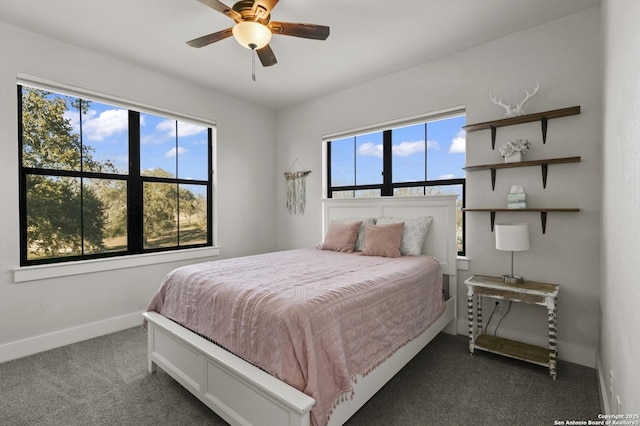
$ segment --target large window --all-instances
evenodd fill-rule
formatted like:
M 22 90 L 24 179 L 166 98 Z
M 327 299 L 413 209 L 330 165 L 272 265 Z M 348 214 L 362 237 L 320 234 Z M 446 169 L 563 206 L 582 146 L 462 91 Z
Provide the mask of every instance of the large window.
M 361 133 L 343 134 L 329 138 L 326 143 L 327 165 L 327 198 L 345 198 L 447 194 L 458 194 L 458 252 L 464 255 L 464 216 L 462 212 L 465 199 L 465 176 L 463 168 L 465 164 L 465 133 L 462 128 L 466 122 L 464 112 L 457 112 L 432 118 L 428 117 L 396 125 L 390 125 Z
M 20 210 L 21 266 L 206 246 L 212 246 L 212 165 L 213 129 L 211 125 L 142 112 L 119 106 L 24 85 L 18 85 L 20 164 Z

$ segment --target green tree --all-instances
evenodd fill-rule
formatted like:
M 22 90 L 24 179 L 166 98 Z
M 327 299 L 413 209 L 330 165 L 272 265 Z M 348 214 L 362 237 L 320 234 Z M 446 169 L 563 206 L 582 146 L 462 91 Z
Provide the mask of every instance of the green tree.
M 125 238 L 128 232 L 127 227 L 127 184 L 125 180 L 119 180 L 95 179 L 91 181 L 91 185 L 104 207 L 105 212 L 104 235 L 105 239 L 110 239 Z
M 69 114 L 77 114 L 78 121 L 89 111 L 90 101 L 56 94 L 39 89 L 22 87 L 22 163 L 27 172 L 26 198 L 27 202 L 27 244 L 30 258 L 78 255 L 125 249 L 128 230 L 127 181 L 121 177 L 128 171 L 120 172 L 120 178 L 88 178 L 81 174 L 88 171 L 115 175 L 118 171 L 111 160 L 97 161 L 93 156 L 95 149 L 81 140 L 80 134 L 74 130 Z M 206 198 L 176 184 L 147 181 L 144 185 L 144 231 L 145 241 L 153 240 L 150 247 L 169 246 L 206 241 L 207 218 Z M 145 171 L 144 176 L 176 178 L 167 171 L 159 168 Z M 178 225 L 183 220 L 179 230 L 188 229 L 178 242 Z
M 29 174 L 27 181 L 27 242 L 31 257 L 81 254 L 83 247 L 89 252 L 101 250 L 103 246 L 104 206 L 91 185 L 82 185 L 80 178 L 56 176 L 55 170 L 81 171 L 82 166 L 91 167 L 95 170 L 113 170 L 113 165 L 108 162 L 100 163 L 92 158 L 92 148 L 83 147 L 79 135 L 74 132 L 71 120 L 65 117 L 68 99 L 39 89 L 22 88 L 22 164 L 26 168 L 48 169 L 52 172 L 48 176 Z M 87 110 L 89 103 L 71 100 L 78 111 Z
M 145 182 L 144 187 L 144 202 L 143 206 L 144 212 L 144 235 L 147 242 L 151 239 L 156 239 L 161 237 L 172 236 L 172 241 L 166 241 L 160 245 L 177 245 L 177 216 L 178 212 L 177 197 L 177 184 L 149 182 Z M 161 177 L 168 178 L 173 177 L 172 174 L 160 168 L 159 168 L 144 171 L 145 176 Z
M 181 185 L 167 183 L 148 182 L 144 183 L 144 226 L 145 246 L 152 247 L 188 244 L 200 241 L 206 241 L 207 218 L 206 197 L 197 194 Z M 145 170 L 144 175 L 153 177 L 170 178 L 175 176 L 160 168 Z M 177 240 L 179 234 L 181 241 Z

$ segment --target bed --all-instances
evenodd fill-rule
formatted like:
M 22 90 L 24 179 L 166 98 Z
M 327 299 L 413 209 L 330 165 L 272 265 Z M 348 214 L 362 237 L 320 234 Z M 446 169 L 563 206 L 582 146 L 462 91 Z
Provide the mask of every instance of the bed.
M 241 336 L 269 334 L 269 338 L 256 345 L 243 344 L 251 339 L 224 340 L 227 333 L 218 328 L 211 339 L 205 338 L 207 331 L 198 327 L 198 318 L 203 309 L 192 309 L 190 314 L 181 314 L 178 309 L 160 309 L 168 296 L 156 297 L 150 306 L 166 315 L 153 311 L 144 313 L 148 331 L 148 368 L 151 373 L 159 366 L 231 425 L 325 425 L 328 418 L 329 425 L 341 425 L 434 337 L 442 331 L 456 334 L 456 220 L 455 195 L 388 199 L 326 200 L 323 204 L 323 239 L 333 222 L 351 223 L 354 218 L 400 218 L 407 223 L 414 219 L 428 217 L 433 218 L 426 239 L 419 251 L 426 256 L 402 256 L 397 263 L 417 263 L 435 256 L 439 282 L 438 293 L 429 300 L 445 299 L 423 323 L 423 327 L 412 324 L 398 334 L 404 339 L 387 347 L 345 350 L 340 357 L 346 358 L 344 372 L 333 365 L 330 375 L 322 372 L 331 351 L 325 350 L 298 357 L 305 350 L 311 351 L 315 343 L 291 325 L 293 320 L 283 327 L 262 318 L 241 329 Z M 302 310 L 316 316 L 299 328 L 308 329 L 319 323 L 318 328 L 327 332 L 320 340 L 339 341 L 345 348 L 359 333 L 348 335 L 348 328 L 342 324 L 334 327 L 347 333 L 347 337 L 342 336 L 319 320 L 323 315 L 329 318 L 342 318 L 335 306 L 340 306 L 344 300 L 313 293 L 316 288 L 338 279 L 335 275 L 349 275 L 328 272 L 329 268 L 319 267 L 312 274 L 321 280 L 311 286 L 300 285 L 291 290 L 292 299 L 304 292 L 303 299 L 311 301 Z M 321 256 L 327 265 L 344 262 L 348 270 L 368 283 L 378 275 L 375 268 L 387 269 L 386 259 L 309 248 L 292 251 L 294 261 L 306 266 L 300 270 L 313 270 L 315 265 L 304 263 L 307 256 Z M 224 274 L 216 268 L 225 264 L 236 264 L 241 270 L 228 275 L 255 285 L 250 294 L 248 287 L 236 292 L 251 295 L 262 288 L 260 265 L 287 262 L 274 253 L 243 259 L 216 261 L 207 266 L 187 266 L 190 276 L 201 277 L 208 274 Z M 274 351 L 270 344 L 285 348 L 280 342 L 280 334 L 289 335 L 299 345 L 273 357 L 275 364 L 254 365 L 251 353 Z M 314 374 L 320 378 L 331 376 L 338 385 L 335 401 L 327 401 L 324 383 L 315 387 L 300 385 L 300 378 L 310 382 Z M 179 301 L 189 300 L 184 294 L 192 293 L 197 286 L 162 284 Z M 263 290 L 259 297 L 251 296 L 263 304 L 278 305 L 284 296 L 273 296 L 276 292 Z M 311 309 L 315 300 L 328 298 L 332 304 L 332 309 Z M 407 292 L 406 300 L 418 299 L 416 291 L 423 291 L 417 286 Z M 364 287 L 367 293 L 380 293 L 383 297 L 391 297 L 376 287 Z M 281 373 L 296 370 L 296 362 L 302 366 L 291 378 Z M 222 316 L 234 322 L 235 315 L 231 310 Z M 255 308 L 243 302 L 243 311 L 254 312 Z M 304 275 L 294 275 L 296 283 L 307 279 Z M 367 367 L 350 360 L 363 358 Z M 357 310 L 347 306 L 347 317 Z M 402 317 L 402 310 L 393 314 L 393 319 Z M 424 309 L 417 306 L 405 310 L 417 309 L 415 316 Z M 362 261 L 369 262 L 359 271 L 359 266 Z M 234 347 L 230 342 L 239 340 L 241 344 Z M 410 321 L 406 319 L 398 322 L 403 326 Z M 279 364 L 282 358 L 293 362 Z M 337 293 L 333 288 L 327 294 Z M 231 348 L 234 354 L 222 348 Z M 202 300 L 200 294 L 194 300 Z

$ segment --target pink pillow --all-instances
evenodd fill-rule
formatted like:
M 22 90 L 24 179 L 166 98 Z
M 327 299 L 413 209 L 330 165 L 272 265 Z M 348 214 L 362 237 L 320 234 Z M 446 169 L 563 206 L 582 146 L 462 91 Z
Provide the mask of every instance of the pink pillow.
M 400 246 L 404 226 L 404 222 L 381 225 L 371 225 L 367 226 L 362 254 L 370 256 L 397 257 L 401 257 Z
M 340 252 L 352 253 L 358 236 L 359 229 L 361 225 L 361 221 L 347 223 L 331 222 L 323 243 L 320 249 L 327 250 L 332 250 Z

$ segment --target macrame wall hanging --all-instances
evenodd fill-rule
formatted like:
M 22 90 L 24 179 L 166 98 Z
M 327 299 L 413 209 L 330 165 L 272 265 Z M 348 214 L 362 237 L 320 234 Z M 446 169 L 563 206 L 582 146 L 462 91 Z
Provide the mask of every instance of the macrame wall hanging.
M 284 173 L 286 182 L 287 199 L 286 202 L 287 208 L 290 213 L 303 215 L 306 202 L 306 176 L 312 172 L 300 170 L 298 171 L 292 171 L 297 162 L 303 169 L 301 162 L 296 158 L 289 171 Z

